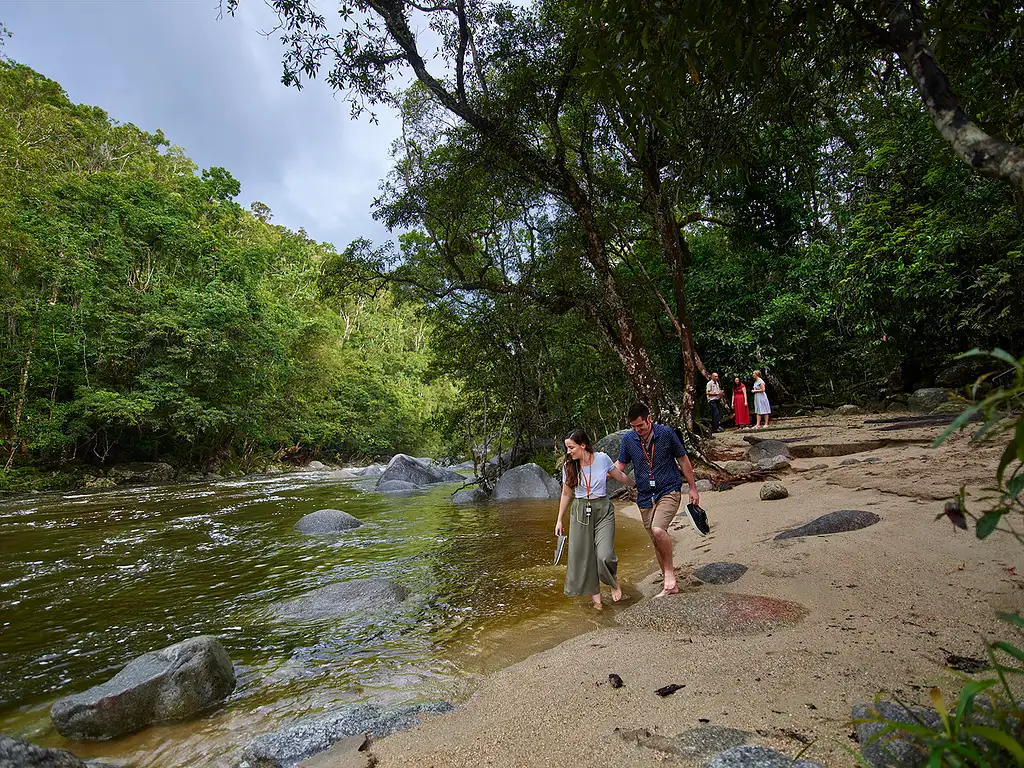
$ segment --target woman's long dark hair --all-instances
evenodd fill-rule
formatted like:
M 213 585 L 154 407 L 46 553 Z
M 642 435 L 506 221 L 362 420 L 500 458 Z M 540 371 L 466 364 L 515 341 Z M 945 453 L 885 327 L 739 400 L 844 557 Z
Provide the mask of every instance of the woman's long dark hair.
M 568 452 L 566 452 L 564 463 L 566 475 L 566 483 L 571 489 L 575 489 L 579 485 L 580 465 L 578 460 L 572 459 Z M 587 452 L 594 453 L 593 445 L 587 433 L 582 428 L 576 428 L 569 433 L 565 439 L 571 440 L 578 445 L 582 446 Z

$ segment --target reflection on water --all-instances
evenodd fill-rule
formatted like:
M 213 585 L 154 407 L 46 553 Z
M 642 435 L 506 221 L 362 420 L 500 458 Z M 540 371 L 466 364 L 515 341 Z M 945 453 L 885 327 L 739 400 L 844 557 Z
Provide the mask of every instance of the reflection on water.
M 464 696 L 476 674 L 491 672 L 578 633 L 609 622 L 615 610 L 594 614 L 587 598 L 570 600 L 561 594 L 564 568 L 551 566 L 556 502 L 521 502 L 457 508 L 449 503 L 450 486 L 406 497 L 383 497 L 351 485 L 306 474 L 195 485 L 48 496 L 0 503 L 0 730 L 43 745 L 69 748 L 86 758 L 103 756 L 161 768 L 230 764 L 234 752 L 249 740 L 294 718 L 357 700 L 392 702 Z M 217 635 L 235 663 L 239 685 L 225 705 L 207 718 L 148 729 L 136 735 L 101 744 L 70 743 L 51 730 L 47 711 L 55 699 L 106 680 L 133 657 L 198 634 Z M 377 616 L 354 614 L 320 622 L 271 621 L 268 606 L 332 581 L 382 576 L 403 584 L 413 593 L 399 611 Z M 627 582 L 648 572 L 647 539 L 640 525 L 620 518 L 616 537 L 621 571 Z M 291 530 L 298 517 L 324 507 L 341 509 L 365 521 L 359 529 L 328 536 L 308 536 Z

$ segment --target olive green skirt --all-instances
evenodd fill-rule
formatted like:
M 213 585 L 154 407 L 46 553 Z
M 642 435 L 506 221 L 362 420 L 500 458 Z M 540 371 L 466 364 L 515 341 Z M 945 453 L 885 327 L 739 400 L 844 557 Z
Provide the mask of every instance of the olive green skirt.
M 574 498 L 569 511 L 568 561 L 564 593 L 570 596 L 599 594 L 601 581 L 614 589 L 618 587 L 617 574 L 617 558 L 614 551 L 615 523 L 613 503 L 606 497 L 590 499 L 591 513 L 589 517 L 584 514 L 588 500 Z

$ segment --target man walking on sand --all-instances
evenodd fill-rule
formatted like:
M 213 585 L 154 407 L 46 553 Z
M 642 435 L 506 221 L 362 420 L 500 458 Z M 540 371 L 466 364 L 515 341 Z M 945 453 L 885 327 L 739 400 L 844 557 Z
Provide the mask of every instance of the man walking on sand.
M 724 431 L 721 425 L 721 416 L 720 412 L 721 402 L 724 392 L 719 383 L 719 377 L 718 373 L 712 373 L 711 377 L 706 386 L 706 393 L 712 416 L 712 433 L 716 433 Z
M 624 471 L 628 464 L 633 463 L 637 494 L 637 501 L 643 523 L 652 541 L 663 576 L 663 589 L 656 597 L 678 593 L 669 526 L 680 508 L 682 477 L 688 482 L 690 504 L 686 508 L 686 514 L 694 529 L 702 536 L 708 535 L 709 529 L 706 516 L 700 508 L 692 464 L 676 432 L 668 426 L 653 423 L 647 406 L 637 402 L 628 410 L 628 421 L 633 430 L 623 436 L 616 467 Z

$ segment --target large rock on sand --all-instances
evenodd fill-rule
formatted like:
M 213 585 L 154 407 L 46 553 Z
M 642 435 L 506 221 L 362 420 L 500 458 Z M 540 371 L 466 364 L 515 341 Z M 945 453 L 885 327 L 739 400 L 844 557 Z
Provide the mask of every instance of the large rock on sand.
M 558 498 L 561 492 L 561 484 L 553 478 L 539 465 L 530 463 L 511 469 L 503 474 L 496 485 L 492 499 L 499 500 L 528 499 L 553 499 Z
M 760 470 L 772 472 L 778 472 L 791 468 L 791 464 L 790 460 L 783 456 L 776 456 L 762 459 L 758 462 L 757 467 Z
M 80 740 L 105 740 L 136 731 L 152 723 L 184 719 L 226 698 L 234 689 L 236 682 L 231 661 L 226 652 L 214 637 L 198 636 L 135 659 L 109 681 L 83 692 L 60 699 L 51 707 L 50 716 L 56 730 L 63 736 Z
M 752 472 L 756 469 L 756 465 L 752 462 L 739 460 L 731 460 L 726 462 L 722 465 L 724 470 L 730 475 L 734 476 L 745 475 Z
M 420 486 L 451 482 L 464 482 L 464 477 L 448 469 L 427 463 L 404 454 L 394 456 L 378 479 L 377 484 L 378 489 L 383 484 L 390 481 L 396 481 L 409 483 Z
M 337 742 L 354 735 L 369 733 L 377 740 L 398 731 L 407 729 L 419 724 L 421 715 L 446 713 L 454 708 L 446 702 L 431 702 L 426 704 L 408 705 L 392 709 L 386 709 L 370 704 L 354 704 L 324 715 L 305 717 L 278 731 L 258 737 L 244 749 L 240 768 L 290 768 L 304 759 L 328 749 Z
M 760 499 L 764 501 L 780 500 L 788 497 L 789 493 L 785 486 L 781 483 L 776 481 L 765 482 L 760 491 Z
M 915 391 L 908 399 L 908 406 L 912 411 L 924 413 L 931 413 L 935 408 L 949 400 L 951 392 L 949 390 L 941 388 L 923 388 Z
M 748 460 L 754 464 L 757 464 L 763 460 L 768 459 L 772 459 L 778 456 L 787 458 L 791 458 L 790 450 L 787 444 L 778 440 L 767 439 L 757 441 L 748 448 Z
M 714 562 L 694 569 L 692 575 L 702 582 L 712 584 L 727 584 L 736 581 L 748 570 L 747 566 L 738 563 L 728 562 Z
M 872 512 L 857 510 L 840 510 L 819 517 L 797 528 L 782 532 L 774 537 L 778 540 L 808 536 L 825 535 L 862 529 L 880 521 L 880 517 Z
M 67 750 L 41 748 L 19 739 L 0 734 L 0 768 L 118 768 L 110 764 L 92 761 L 85 762 Z
M 294 529 L 304 533 L 334 533 L 357 528 L 363 524 L 359 519 L 343 511 L 332 509 L 322 509 L 304 516 L 295 524 Z
M 705 764 L 703 768 L 822 768 L 820 764 L 804 760 L 794 761 L 794 759 L 773 749 L 761 746 L 745 745 L 732 748 L 718 754 Z
M 887 727 L 886 722 L 857 722 L 880 716 L 890 721 L 924 726 L 937 731 L 941 724 L 940 716 L 933 710 L 917 706 L 907 706 L 886 701 L 874 703 L 853 705 L 852 714 L 862 757 L 872 768 L 887 768 L 891 766 L 918 766 L 927 763 L 927 755 L 907 735 L 898 731 L 890 731 L 883 735 L 882 731 Z
M 723 636 L 749 635 L 776 631 L 796 624 L 807 615 L 807 609 L 796 603 L 764 596 L 745 595 L 719 591 L 688 591 L 656 599 L 644 600 L 619 613 L 616 618 L 619 624 L 636 629 Z
M 633 431 L 630 429 L 626 429 L 609 434 L 597 441 L 594 445 L 594 450 L 598 452 L 605 452 L 614 462 L 618 457 L 622 440 L 624 436 Z
M 305 620 L 329 618 L 358 611 L 369 612 L 398 605 L 408 597 L 409 593 L 406 588 L 390 580 L 377 577 L 335 583 L 313 590 L 293 599 L 276 603 L 270 609 L 277 618 Z

